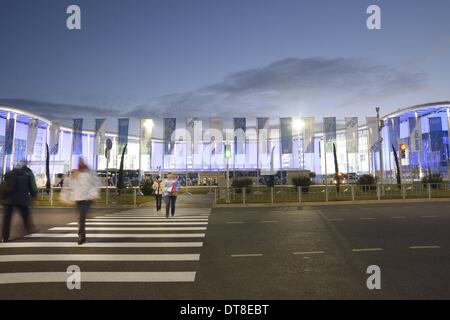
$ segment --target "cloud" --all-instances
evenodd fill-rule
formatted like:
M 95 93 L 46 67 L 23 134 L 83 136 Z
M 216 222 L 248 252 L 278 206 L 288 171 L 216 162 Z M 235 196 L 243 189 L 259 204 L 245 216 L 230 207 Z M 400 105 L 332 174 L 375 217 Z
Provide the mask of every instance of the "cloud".
M 421 90 L 426 86 L 426 78 L 424 74 L 420 73 L 401 71 L 388 66 L 373 63 L 365 59 L 347 58 L 340 58 L 330 59 L 319 57 L 312 58 L 291 58 L 280 60 L 260 68 L 250 69 L 231 74 L 222 81 L 191 92 L 174 94 L 152 99 L 127 114 L 131 116 L 160 115 L 160 117 L 167 116 L 222 116 L 226 117 L 239 116 L 293 116 L 297 114 L 312 115 L 336 114 L 336 107 L 344 108 L 348 111 L 359 112 L 360 106 L 370 100 L 377 101 Z
M 46 117 L 52 120 L 56 119 L 61 120 L 72 120 L 73 118 L 86 117 L 116 116 L 119 112 L 116 110 L 111 109 L 107 107 L 88 106 L 69 104 L 60 104 L 52 102 L 47 102 L 29 99 L 10 99 L 0 98 L 0 104 L 26 110 L 40 116 Z
M 220 116 L 226 118 L 241 116 L 249 117 L 266 116 L 276 118 L 282 116 L 341 116 L 342 114 L 360 116 L 366 116 L 365 107 L 381 103 L 388 104 L 391 98 L 402 98 L 406 94 L 410 97 L 426 87 L 427 83 L 425 74 L 409 71 L 404 71 L 385 65 L 374 63 L 366 59 L 350 58 L 333 58 L 314 57 L 310 58 L 289 58 L 277 61 L 262 67 L 245 70 L 228 75 L 221 81 L 190 92 L 175 93 L 149 99 L 146 103 L 135 106 L 124 107 L 121 111 L 101 106 L 62 104 L 24 99 L 0 99 L 0 104 L 14 106 L 53 119 L 63 119 L 105 117 L 115 118 L 120 117 L 201 117 Z

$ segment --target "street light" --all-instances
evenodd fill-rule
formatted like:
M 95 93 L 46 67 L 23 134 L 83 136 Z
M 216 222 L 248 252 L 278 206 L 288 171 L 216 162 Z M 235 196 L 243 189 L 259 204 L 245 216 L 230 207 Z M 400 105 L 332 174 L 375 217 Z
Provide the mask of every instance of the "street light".
M 154 125 L 154 123 L 152 119 L 145 119 L 144 122 L 144 124 L 143 124 L 145 128 L 149 131 L 152 130 L 152 129 Z

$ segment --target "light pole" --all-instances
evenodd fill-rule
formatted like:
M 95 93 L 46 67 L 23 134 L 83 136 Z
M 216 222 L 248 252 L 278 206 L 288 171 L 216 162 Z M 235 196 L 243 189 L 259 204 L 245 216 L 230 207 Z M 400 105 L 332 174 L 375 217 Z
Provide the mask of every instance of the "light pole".
M 209 193 L 212 193 L 212 159 L 213 153 L 215 157 L 215 149 L 216 151 L 215 147 L 210 153 L 209 170 L 209 175 L 208 173 L 209 181 L 210 189 Z
M 379 153 L 380 163 L 380 182 L 381 186 L 383 184 L 384 174 L 383 155 L 382 145 L 383 141 L 382 134 L 382 130 L 384 126 L 384 121 L 383 124 L 381 119 L 380 121 L 380 117 L 379 110 L 380 112 L 380 107 L 376 107 L 377 118 L 378 134 Z

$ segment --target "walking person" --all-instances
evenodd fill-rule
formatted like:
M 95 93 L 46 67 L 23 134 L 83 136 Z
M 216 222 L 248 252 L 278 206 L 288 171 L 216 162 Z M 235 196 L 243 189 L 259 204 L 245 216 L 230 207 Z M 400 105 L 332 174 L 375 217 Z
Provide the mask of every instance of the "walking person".
M 80 157 L 79 162 L 78 169 L 71 172 L 71 174 L 68 184 L 67 182 L 68 188 L 63 190 L 69 194 L 62 195 L 63 198 L 70 199 L 70 201 L 75 203 L 79 213 L 79 226 L 78 237 L 79 235 L 78 244 L 80 245 L 86 242 L 86 237 L 85 224 L 87 215 L 94 199 L 98 198 L 99 194 L 99 185 L 97 177 L 91 172 L 84 160 Z
M 177 195 L 180 189 L 180 183 L 175 175 L 168 173 L 167 178 L 164 183 L 164 194 L 166 209 L 166 218 L 169 218 L 169 212 L 173 218 L 174 214 L 175 216 L 175 207 L 176 203 Z
M 163 186 L 161 177 L 158 175 L 152 186 L 153 191 L 154 189 L 156 206 L 157 211 L 160 211 L 161 209 L 162 202 Z
M 17 208 L 21 214 L 24 226 L 28 234 L 32 233 L 32 226 L 30 214 L 30 208 L 32 201 L 36 198 L 38 193 L 34 174 L 31 169 L 27 167 L 25 163 L 19 163 L 14 169 L 6 174 L 3 182 L 0 188 L 1 197 L 4 208 L 4 216 L 1 242 L 5 243 L 9 241 L 11 220 L 14 208 Z

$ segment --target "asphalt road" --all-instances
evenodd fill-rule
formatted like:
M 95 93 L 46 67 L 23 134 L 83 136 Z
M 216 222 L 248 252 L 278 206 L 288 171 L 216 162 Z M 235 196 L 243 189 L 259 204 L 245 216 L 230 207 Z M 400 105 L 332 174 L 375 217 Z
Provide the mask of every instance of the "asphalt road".
M 179 208 L 175 219 L 167 220 L 150 208 L 115 213 L 95 212 L 91 214 L 89 228 L 96 228 L 88 232 L 88 245 L 79 247 L 73 244 L 77 239 L 69 234 L 76 233 L 76 214 L 65 211 L 35 211 L 35 220 L 42 231 L 30 238 L 19 238 L 8 247 L 0 246 L 0 299 L 213 299 L 450 299 L 450 203 L 406 203 L 399 204 L 347 205 L 314 207 L 217 209 L 199 208 Z M 66 285 L 66 270 L 70 264 L 81 267 L 81 290 L 69 290 Z M 369 290 L 366 285 L 367 267 L 377 265 L 381 272 L 381 290 Z M 21 220 L 15 221 L 17 231 Z

